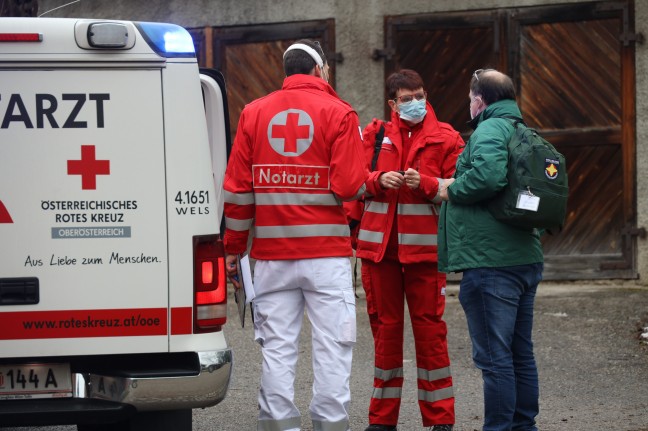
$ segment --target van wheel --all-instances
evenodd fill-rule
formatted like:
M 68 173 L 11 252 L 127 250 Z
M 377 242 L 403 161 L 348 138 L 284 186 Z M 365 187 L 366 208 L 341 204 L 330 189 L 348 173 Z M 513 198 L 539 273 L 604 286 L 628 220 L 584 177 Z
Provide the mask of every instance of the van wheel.
M 92 425 L 77 425 L 77 431 L 192 431 L 192 410 L 186 410 L 160 411 L 142 412 L 137 414 L 128 421 L 110 424 Z

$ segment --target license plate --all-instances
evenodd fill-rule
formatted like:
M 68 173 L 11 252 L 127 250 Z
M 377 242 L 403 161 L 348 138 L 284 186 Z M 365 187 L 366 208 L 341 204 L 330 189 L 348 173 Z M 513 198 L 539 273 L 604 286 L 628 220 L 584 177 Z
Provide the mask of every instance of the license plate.
M 69 364 L 25 364 L 23 365 L 0 365 L 0 400 L 18 399 L 72 397 L 72 387 L 70 367 Z

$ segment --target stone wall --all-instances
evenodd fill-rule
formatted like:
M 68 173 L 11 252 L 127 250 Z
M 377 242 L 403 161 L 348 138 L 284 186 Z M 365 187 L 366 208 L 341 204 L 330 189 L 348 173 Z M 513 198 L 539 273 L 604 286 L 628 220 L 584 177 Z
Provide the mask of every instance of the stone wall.
M 336 24 L 336 50 L 344 55 L 344 62 L 338 65 L 336 71 L 336 88 L 341 97 L 351 103 L 359 114 L 361 123 L 366 125 L 374 116 L 382 116 L 384 108 L 383 92 L 384 70 L 383 62 L 372 60 L 371 55 L 374 49 L 383 47 L 383 17 L 387 15 L 398 15 L 444 11 L 484 9 L 578 2 L 574 0 L 410 0 L 397 2 L 382 0 L 322 0 L 315 2 L 299 0 L 193 0 L 84 0 L 45 14 L 49 17 L 77 17 L 171 22 L 185 27 L 224 26 L 335 18 Z M 637 194 L 638 226 L 648 228 L 648 77 L 648 43 L 636 48 L 637 104 Z M 640 283 L 648 285 L 648 238 L 638 240 L 638 268 L 640 276 Z M 635 29 L 648 37 L 648 2 L 636 1 Z M 39 10 L 40 14 L 67 2 L 66 0 L 40 0 Z M 468 81 L 469 77 L 456 77 Z

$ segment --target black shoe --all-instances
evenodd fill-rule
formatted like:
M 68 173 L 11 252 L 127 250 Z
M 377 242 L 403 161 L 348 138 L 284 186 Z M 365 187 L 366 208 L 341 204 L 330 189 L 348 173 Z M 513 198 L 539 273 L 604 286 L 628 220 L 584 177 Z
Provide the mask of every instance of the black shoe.
M 371 424 L 364 430 L 367 431 L 397 431 L 397 427 L 396 426 L 388 425 Z
M 434 425 L 431 429 L 431 431 L 452 431 L 453 429 L 453 425 Z

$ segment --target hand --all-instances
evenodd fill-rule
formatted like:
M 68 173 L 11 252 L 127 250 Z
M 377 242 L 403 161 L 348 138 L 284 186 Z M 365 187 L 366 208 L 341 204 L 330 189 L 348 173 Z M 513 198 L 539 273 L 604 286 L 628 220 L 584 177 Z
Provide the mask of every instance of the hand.
M 405 180 L 403 174 L 397 171 L 390 171 L 384 173 L 380 175 L 379 180 L 381 187 L 388 189 L 392 189 L 396 190 L 401 187 Z
M 443 181 L 440 185 L 439 187 L 440 187 L 439 193 L 441 200 L 445 201 L 449 201 L 449 198 L 447 190 L 448 188 L 455 180 L 454 178 L 450 178 L 448 179 L 443 179 Z
M 232 283 L 236 290 L 241 287 L 239 276 L 237 269 L 237 255 L 226 255 L 226 272 L 229 279 Z
M 413 190 L 417 189 L 420 185 L 421 179 L 419 172 L 416 170 L 411 168 L 407 168 L 409 169 L 404 173 L 404 177 L 406 185 L 411 189 Z

